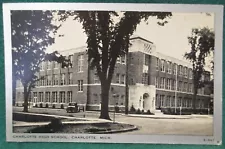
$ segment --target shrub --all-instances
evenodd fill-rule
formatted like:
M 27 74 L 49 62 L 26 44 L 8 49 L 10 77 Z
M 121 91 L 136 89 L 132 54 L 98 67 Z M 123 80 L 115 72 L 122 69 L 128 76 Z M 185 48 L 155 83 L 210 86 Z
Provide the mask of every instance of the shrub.
M 17 104 L 16 102 L 16 106 L 19 106 L 18 102 Z
M 61 109 L 64 109 L 64 105 L 62 103 L 61 105 Z
M 130 112 L 135 112 L 136 110 L 133 105 L 132 105 L 130 109 Z
M 146 114 L 151 114 L 150 110 L 147 110 Z
M 48 102 L 45 107 L 48 108 L 49 107 Z
M 141 110 L 138 108 L 136 112 L 136 114 L 141 114 Z
M 33 106 L 37 108 L 38 106 L 35 102 L 35 106 Z
M 141 112 L 143 115 L 145 113 L 143 109 Z
M 55 109 L 55 104 L 54 105 L 53 103 L 52 108 Z
M 42 102 L 41 104 L 40 102 L 40 108 L 44 107 L 43 106 Z
M 117 112 L 119 112 L 119 107 L 117 106 L 115 106 L 115 112 L 119 113 Z

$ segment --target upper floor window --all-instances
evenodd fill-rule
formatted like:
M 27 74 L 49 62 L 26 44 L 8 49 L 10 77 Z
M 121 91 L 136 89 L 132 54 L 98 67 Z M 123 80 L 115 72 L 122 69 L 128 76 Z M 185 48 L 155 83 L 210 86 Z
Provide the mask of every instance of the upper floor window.
M 73 55 L 69 55 L 68 60 L 69 58 L 70 63 L 69 67 L 73 67 Z
M 165 60 L 161 60 L 161 71 L 164 72 L 165 72 Z
M 59 63 L 55 61 L 52 63 L 54 69 L 60 68 L 59 67 Z
M 66 83 L 65 78 L 65 74 L 63 74 L 65 73 L 61 74 L 61 79 L 60 82 L 61 80 L 61 85 L 65 85 Z
M 193 73 L 191 68 L 189 71 L 189 78 L 192 79 L 193 77 Z
M 168 62 L 167 72 L 170 74 L 172 73 L 172 63 L 170 62 Z
M 41 62 L 40 65 L 40 69 L 42 72 L 45 68 L 44 69 L 45 63 L 46 62 Z
M 99 83 L 99 78 L 96 72 L 94 75 L 94 81 L 95 85 L 97 83 Z
M 124 56 L 121 56 L 121 64 L 126 64 L 126 55 L 122 55 Z
M 142 84 L 146 84 L 147 86 L 148 82 L 148 74 L 147 73 L 143 73 L 142 76 Z
M 120 74 L 117 73 L 116 76 L 116 83 L 120 83 Z
M 49 61 L 45 62 L 47 63 L 47 68 L 48 70 L 51 69 L 51 62 Z
M 173 74 L 176 75 L 177 73 L 177 64 L 174 64 L 173 67 Z
M 124 74 L 122 75 L 121 76 L 121 84 L 125 84 L 125 79 L 126 79 Z
M 148 66 L 150 61 L 150 56 L 146 54 L 144 54 L 144 65 Z
M 73 73 L 70 72 L 68 75 L 69 76 L 68 79 L 68 84 L 72 84 L 73 83 L 72 79 Z
M 179 65 L 179 75 L 182 76 L 183 74 L 183 70 L 181 69 L 183 69 L 182 65 Z
M 78 58 L 78 72 L 83 72 L 84 58 L 84 56 L 83 55 L 79 55 Z
M 83 90 L 83 80 L 78 80 L 78 92 L 82 92 Z
M 52 77 L 53 85 L 58 85 L 58 75 L 54 74 L 53 75 L 53 79 Z
M 187 67 L 184 67 L 184 76 L 186 79 L 188 75 L 187 72 Z
M 156 69 L 158 72 L 159 68 L 159 64 L 160 62 L 159 58 L 156 58 Z
M 157 76 L 155 79 L 155 84 L 156 88 L 159 88 L 159 78 Z

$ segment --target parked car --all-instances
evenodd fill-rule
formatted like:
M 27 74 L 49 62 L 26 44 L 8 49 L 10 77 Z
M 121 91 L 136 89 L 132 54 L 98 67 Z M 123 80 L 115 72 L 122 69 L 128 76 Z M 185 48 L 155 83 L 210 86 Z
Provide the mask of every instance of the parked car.
M 73 112 L 74 113 L 81 111 L 80 110 L 80 109 L 77 104 L 78 103 L 69 103 L 67 108 L 66 109 L 67 113 Z

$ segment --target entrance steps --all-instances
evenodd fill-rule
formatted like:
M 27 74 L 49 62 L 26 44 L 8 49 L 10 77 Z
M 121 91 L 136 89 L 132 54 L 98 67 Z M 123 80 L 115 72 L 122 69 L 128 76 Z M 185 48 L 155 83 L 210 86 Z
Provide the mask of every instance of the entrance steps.
M 164 114 L 160 111 L 162 110 L 154 110 L 154 114 L 157 115 L 162 115 Z

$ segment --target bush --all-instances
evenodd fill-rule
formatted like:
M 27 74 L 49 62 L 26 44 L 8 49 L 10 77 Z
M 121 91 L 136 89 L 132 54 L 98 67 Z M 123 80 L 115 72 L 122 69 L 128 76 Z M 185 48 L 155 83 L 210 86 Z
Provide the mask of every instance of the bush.
M 35 106 L 33 106 L 37 108 L 38 106 L 35 102 Z
M 16 102 L 16 106 L 19 106 L 18 102 L 17 104 Z
M 140 111 L 142 112 L 142 114 L 146 113 L 143 111 L 145 110 Z
M 43 108 L 43 104 L 41 102 L 40 104 L 40 108 Z
M 55 104 L 54 105 L 53 103 L 52 108 L 55 109 Z
M 47 103 L 45 107 L 48 108 L 49 106 Z
M 151 114 L 150 110 L 147 110 L 146 114 Z
M 117 112 L 119 112 L 119 107 L 117 106 L 115 106 L 115 112 L 119 113 Z
M 61 109 L 64 109 L 64 105 L 62 103 L 61 105 Z
M 136 112 L 136 110 L 133 105 L 132 105 L 130 109 L 131 114 L 132 113 Z
M 138 111 L 137 109 L 136 114 L 141 114 L 141 111 L 138 107 Z

